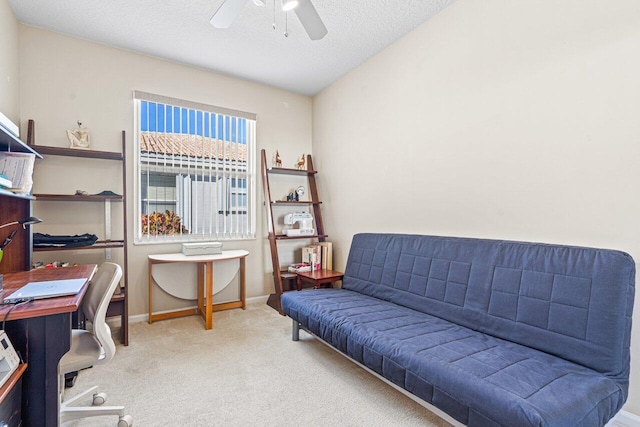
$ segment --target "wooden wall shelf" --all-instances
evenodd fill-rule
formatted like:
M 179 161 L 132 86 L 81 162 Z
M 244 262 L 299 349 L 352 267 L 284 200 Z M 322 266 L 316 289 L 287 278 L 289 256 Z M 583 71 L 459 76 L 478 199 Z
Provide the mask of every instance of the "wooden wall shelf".
M 278 234 L 276 234 L 274 239 L 281 240 L 292 240 L 309 239 L 313 239 L 317 238 L 324 239 L 329 236 L 325 234 L 320 235 L 316 234 L 317 235 L 297 236 L 290 236 Z
M 77 157 L 112 160 L 120 160 L 124 159 L 122 153 L 90 150 L 68 148 L 47 146 L 31 145 L 30 147 L 42 154 L 54 155 L 58 156 Z
M 118 195 L 70 195 L 48 194 L 34 194 L 36 199 L 42 201 L 68 201 L 75 202 L 73 201 L 82 202 L 103 202 L 107 200 L 118 201 L 122 201 L 124 196 Z
M 46 155 L 109 160 L 121 162 L 122 166 L 122 195 L 96 195 L 56 194 L 35 194 L 35 201 L 92 202 L 101 202 L 105 204 L 105 240 L 100 240 L 90 246 L 74 247 L 48 247 L 32 248 L 33 252 L 76 251 L 118 248 L 122 248 L 124 252 L 123 259 L 123 286 L 119 294 L 112 298 L 108 311 L 109 316 L 121 316 L 121 333 L 123 345 L 128 345 L 128 253 L 127 242 L 126 169 L 126 132 L 122 131 L 121 136 L 122 152 L 114 152 L 35 145 L 35 124 L 33 120 L 29 120 L 28 124 L 27 143 L 30 148 Z M 109 239 L 111 230 L 109 226 L 112 220 L 106 216 L 111 214 L 110 201 L 122 202 L 123 216 L 122 240 Z
M 321 201 L 272 201 L 271 203 L 274 205 L 318 205 L 322 203 Z
M 266 173 L 272 174 L 295 175 L 312 175 L 317 173 L 317 171 L 310 169 L 301 169 L 279 168 L 268 168 Z
M 72 247 L 34 247 L 32 251 L 36 252 L 62 251 L 81 250 L 93 250 L 97 249 L 118 248 L 123 248 L 125 243 L 124 240 L 112 240 L 108 241 L 97 241 L 92 245 L 88 246 Z

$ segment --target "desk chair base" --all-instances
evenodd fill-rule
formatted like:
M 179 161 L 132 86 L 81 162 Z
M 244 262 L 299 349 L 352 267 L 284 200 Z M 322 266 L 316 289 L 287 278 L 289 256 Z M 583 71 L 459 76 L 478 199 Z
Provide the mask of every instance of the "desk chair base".
M 106 395 L 96 392 L 96 386 L 65 402 L 62 398 L 64 389 L 65 374 L 112 361 L 116 351 L 116 346 L 111 335 L 111 331 L 106 321 L 106 314 L 109 303 L 122 276 L 122 269 L 117 264 L 106 262 L 98 268 L 84 297 L 82 308 L 85 317 L 93 326 L 92 330 L 72 329 L 70 350 L 60 359 L 58 365 L 59 375 L 58 386 L 60 397 L 60 406 L 59 423 L 92 416 L 115 415 L 119 417 L 118 427 L 131 427 L 133 418 L 124 414 L 124 406 L 106 407 L 101 406 L 106 399 Z M 92 406 L 82 407 L 72 405 L 82 398 L 93 394 Z
M 95 386 L 66 401 L 61 402 L 60 411 L 60 424 L 69 421 L 84 418 L 91 416 L 115 415 L 119 416 L 118 427 L 131 427 L 133 424 L 132 416 L 124 414 L 124 406 L 99 406 L 106 402 L 106 394 L 96 392 L 99 387 Z M 78 406 L 71 406 L 81 399 L 86 398 L 89 394 L 93 394 L 93 406 L 88 407 Z

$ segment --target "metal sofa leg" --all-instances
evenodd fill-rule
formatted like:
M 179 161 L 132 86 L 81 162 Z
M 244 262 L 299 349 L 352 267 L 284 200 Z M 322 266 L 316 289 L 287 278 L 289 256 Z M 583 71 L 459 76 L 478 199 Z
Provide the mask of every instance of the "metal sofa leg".
M 293 321 L 292 328 L 292 340 L 295 341 L 299 341 L 299 335 L 300 323 L 294 319 Z

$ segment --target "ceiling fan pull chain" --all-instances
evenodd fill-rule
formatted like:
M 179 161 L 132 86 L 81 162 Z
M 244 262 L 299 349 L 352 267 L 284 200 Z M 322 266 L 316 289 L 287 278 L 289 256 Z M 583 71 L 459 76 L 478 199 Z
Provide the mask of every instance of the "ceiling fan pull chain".
M 288 37 L 288 12 L 285 12 L 285 29 L 284 36 L 287 37 Z
M 278 0 L 273 0 L 273 22 L 272 26 L 273 30 L 276 30 L 276 1 Z

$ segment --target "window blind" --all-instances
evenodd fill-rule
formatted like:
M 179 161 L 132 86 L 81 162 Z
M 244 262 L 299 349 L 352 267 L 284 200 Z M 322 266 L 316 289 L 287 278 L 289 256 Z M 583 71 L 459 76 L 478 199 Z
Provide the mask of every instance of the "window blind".
M 136 235 L 138 243 L 159 243 L 172 241 L 250 239 L 255 238 L 255 172 L 256 168 L 255 151 L 256 114 L 134 91 L 137 138 L 137 185 L 139 222 Z

